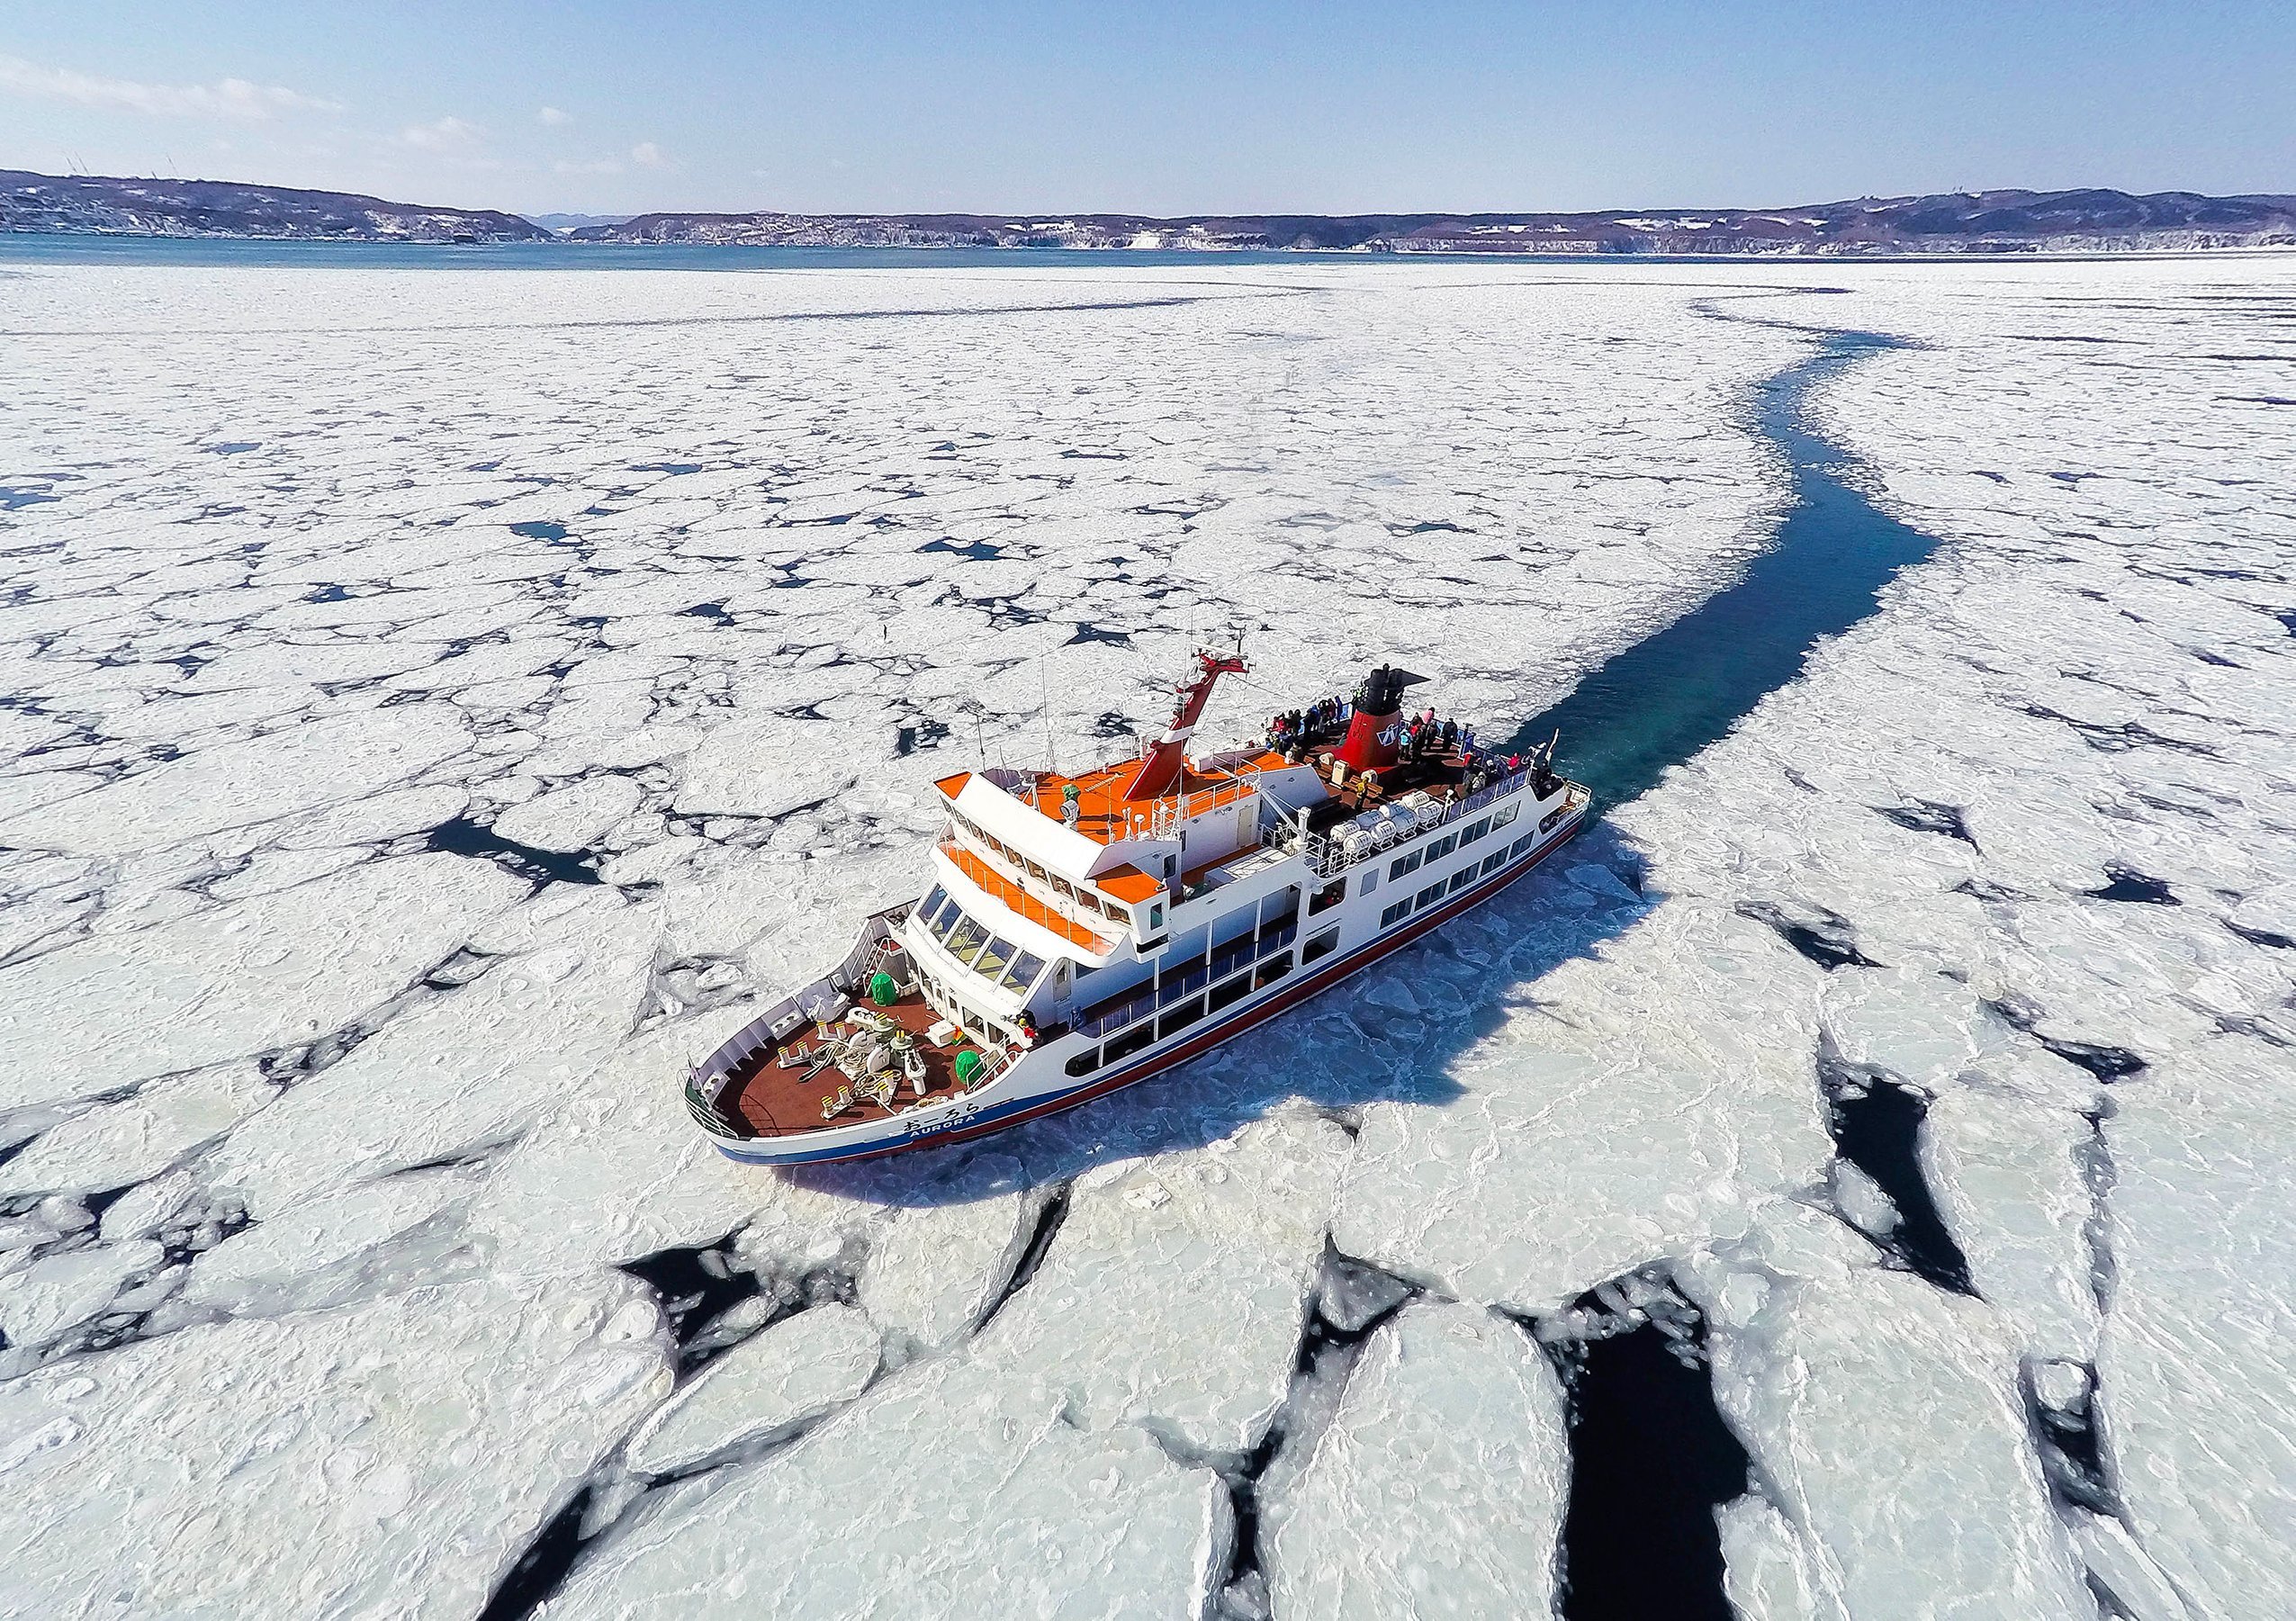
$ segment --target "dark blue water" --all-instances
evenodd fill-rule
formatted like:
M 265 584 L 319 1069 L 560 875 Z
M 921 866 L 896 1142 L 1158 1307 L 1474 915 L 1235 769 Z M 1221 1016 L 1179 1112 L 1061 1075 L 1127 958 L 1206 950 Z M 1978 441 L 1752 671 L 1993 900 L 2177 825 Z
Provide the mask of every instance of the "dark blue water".
M 1765 696 L 1797 678 L 1817 641 L 1847 629 L 1875 611 L 1880 591 L 1901 568 L 1928 557 L 1937 542 L 1877 509 L 1852 481 L 1853 458 L 1820 437 L 1808 424 L 1804 405 L 1814 387 L 1895 341 L 1867 333 L 1826 333 L 1820 353 L 1760 384 L 1752 401 L 1753 423 L 1790 461 L 1793 502 L 1769 548 L 1753 560 L 1738 581 L 1672 625 L 1617 655 L 1587 676 L 1568 698 L 1522 726 L 1508 749 L 1542 744 L 1559 728 L 1561 770 L 1593 788 L 1597 806 L 1627 802 L 1655 784 L 1662 773 L 1722 736 Z

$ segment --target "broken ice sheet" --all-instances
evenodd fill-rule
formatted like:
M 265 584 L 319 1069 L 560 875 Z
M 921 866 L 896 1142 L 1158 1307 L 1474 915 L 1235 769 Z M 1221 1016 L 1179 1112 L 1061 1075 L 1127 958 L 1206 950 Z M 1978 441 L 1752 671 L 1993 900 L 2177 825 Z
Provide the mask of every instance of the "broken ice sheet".
M 246 1320 L 200 1326 L 0 1383 L 0 1455 L 14 1448 L 0 1544 L 11 1592 L 34 1614 L 79 1614 L 95 1594 L 151 1614 L 470 1616 L 568 1488 L 669 1388 L 666 1337 L 623 1317 L 639 1286 L 602 1276 L 514 1291 L 482 1282 L 274 1321 Z M 140 1506 L 165 1502 L 165 1520 L 140 1514 Z
M 779 1454 L 645 1496 L 578 1559 L 557 1604 L 576 1614 L 663 1595 L 727 1613 L 863 1614 L 889 1583 L 954 1615 L 1046 1605 L 1188 1614 L 1230 1592 L 1226 1463 L 1333 1392 L 1292 1375 L 1306 1315 L 1377 1317 L 1325 1285 L 1327 1246 L 1482 1305 L 1553 1303 L 1655 1260 L 1743 1245 L 1716 1312 L 1785 1315 L 1742 1341 L 1757 1454 L 1817 1456 L 1778 1506 L 1724 1509 L 1730 1593 L 1787 1597 L 1833 1566 L 1881 1608 L 1993 1579 L 2063 1596 L 2016 1405 L 2018 1355 L 2083 1344 L 2066 1122 L 2104 1118 L 2093 1216 L 2111 1265 L 2094 1392 L 2078 1362 L 2034 1364 L 2036 1395 L 2093 1407 L 2128 1518 L 2076 1517 L 2071 1542 L 2128 1604 L 2155 1568 L 2225 1614 L 2287 1612 L 2288 1369 L 2270 1322 L 2288 1122 L 2223 1075 L 2285 1057 L 2290 657 L 2285 426 L 2226 392 L 2287 269 L 2257 258 L 2113 265 L 1384 266 L 716 275 L 41 268 L 9 281 L 0 464 L 76 471 L 12 515 L 1 815 L 0 1141 L 19 1145 L 4 1263 L 102 1314 L 158 1242 L 213 1251 L 162 1273 L 244 1285 L 153 1314 L 147 1338 L 0 1382 L 1 1538 L 62 1611 L 126 1569 L 156 1608 L 467 1614 L 657 1404 L 672 1356 L 626 1266 L 702 1246 L 760 1290 L 683 1349 L 700 1355 L 817 1291 L 896 1345 L 896 1370 Z M 1318 694 L 1401 634 L 1460 714 L 1508 726 L 1725 581 L 1787 499 L 1786 467 L 1749 422 L 1748 389 L 1808 351 L 1805 335 L 1730 315 L 1904 333 L 1821 386 L 1810 413 L 1888 507 L 1941 545 L 1788 686 L 1543 877 L 1328 1004 L 1188 1073 L 995 1146 L 1022 1169 L 984 1189 L 793 1183 L 716 1161 L 681 1119 L 674 1076 L 770 994 L 817 973 L 860 914 L 919 889 L 932 779 L 972 753 L 1121 751 L 1194 629 L 1246 622 L 1261 689 Z M 1814 1063 L 1826 1038 L 1936 1097 L 1925 1178 L 1986 1299 L 1940 1302 L 1810 1197 L 1839 1175 Z M 259 1455 L 271 1371 L 294 1411 L 370 1413 L 356 1456 L 281 1484 Z M 591 1298 L 639 1310 L 598 1371 L 603 1409 L 553 1384 L 578 1335 L 535 1314 Z M 536 848 L 601 852 L 581 896 L 473 851 L 417 852 L 457 818 Z M 451 1489 L 407 1436 L 430 1403 L 478 1422 L 484 1455 Z M 113 1377 L 210 1395 L 138 1426 L 108 1422 Z M 228 1534 L 151 1450 L 227 1463 Z M 1817 966 L 1763 917 L 1819 920 L 1875 968 Z M 262 1063 L 287 1092 L 247 1114 L 211 1077 Z M 475 1184 L 403 1228 L 396 1181 Z M 1501 1371 L 1464 1356 L 1436 1364 L 1486 1398 Z M 1367 1464 L 1331 1500 L 1393 1501 Z M 1288 1445 L 1261 1479 L 1272 1503 L 1299 1477 Z M 1454 1528 L 1482 1549 L 1506 1504 Z
M 1376 1330 L 1351 1371 L 1337 1409 L 1285 1492 L 1262 1500 L 1264 1559 L 1275 1615 L 1363 1617 L 1431 1613 L 1534 1616 L 1554 1609 L 1555 1554 L 1569 1470 L 1562 1391 L 1553 1371 L 1526 1331 L 1485 1310 L 1457 1303 L 1414 1303 Z
M 649 1517 L 599 1551 L 538 1613 L 555 1621 L 671 1609 L 688 1616 L 859 1616 L 878 1611 L 896 1594 L 945 1616 L 1058 1613 L 1145 1617 L 1200 1613 L 1227 1558 L 1226 1494 L 1215 1474 L 1176 1465 L 1139 1428 L 1078 1429 L 1031 1382 L 961 1354 L 913 1365 L 789 1448 Z

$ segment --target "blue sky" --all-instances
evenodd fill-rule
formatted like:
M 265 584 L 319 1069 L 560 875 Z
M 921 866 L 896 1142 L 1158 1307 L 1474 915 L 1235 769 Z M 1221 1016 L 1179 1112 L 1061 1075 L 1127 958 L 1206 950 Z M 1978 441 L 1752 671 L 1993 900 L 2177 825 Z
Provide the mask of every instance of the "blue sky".
M 371 192 L 404 200 L 535 212 L 668 208 L 1153 212 L 1544 209 L 1792 203 L 1868 194 L 2008 186 L 2296 192 L 2296 4 L 649 4 L 123 3 L 0 0 L 0 167 L 201 176 Z

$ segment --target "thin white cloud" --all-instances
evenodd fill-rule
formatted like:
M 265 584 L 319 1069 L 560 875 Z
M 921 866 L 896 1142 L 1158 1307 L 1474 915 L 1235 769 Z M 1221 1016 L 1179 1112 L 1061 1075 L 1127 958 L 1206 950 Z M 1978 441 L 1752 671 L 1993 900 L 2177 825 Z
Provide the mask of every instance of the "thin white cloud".
M 553 127 L 562 127 L 574 122 L 572 115 L 556 107 L 545 105 L 539 109 L 537 119 L 543 125 Z
M 279 86 L 258 85 L 242 78 L 227 78 L 212 85 L 176 86 L 142 83 L 39 64 L 14 56 L 0 55 L 0 93 L 148 114 L 257 122 L 298 113 L 343 112 L 343 104 Z
M 410 125 L 401 131 L 400 140 L 405 145 L 433 153 L 445 153 L 466 151 L 479 143 L 486 133 L 480 126 L 450 114 L 426 124 Z
M 617 160 L 609 158 L 586 162 L 561 160 L 554 165 L 554 172 L 565 176 L 606 176 L 619 175 L 625 172 L 625 166 Z
M 671 159 L 656 143 L 645 140 L 632 148 L 629 155 L 632 162 L 642 167 L 652 168 L 665 168 L 672 167 Z

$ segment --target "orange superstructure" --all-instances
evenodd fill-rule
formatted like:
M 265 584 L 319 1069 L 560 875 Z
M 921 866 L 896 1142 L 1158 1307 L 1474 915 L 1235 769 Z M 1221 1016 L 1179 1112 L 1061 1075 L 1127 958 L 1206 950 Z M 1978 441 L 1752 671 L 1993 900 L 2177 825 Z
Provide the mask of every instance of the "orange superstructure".
M 1078 812 L 1072 829 L 1104 846 L 1137 836 L 1149 825 L 1154 806 L 1124 797 L 1139 762 L 1125 761 L 1095 768 L 1075 777 L 1046 772 L 1034 778 L 1030 790 L 1017 797 L 1053 822 L 1061 822 L 1071 788 Z M 1267 751 L 1227 768 L 1205 770 L 1190 764 L 1176 779 L 1166 798 L 1177 801 L 1176 813 L 1186 818 L 1238 801 L 1254 791 L 1250 774 L 1286 764 L 1282 756 Z M 938 785 L 952 800 L 969 777 L 968 772 Z
M 939 845 L 969 881 L 1017 915 L 1049 930 L 1095 955 L 1105 951 L 1110 941 L 1029 893 L 1026 888 L 1005 877 L 978 855 L 951 839 Z

